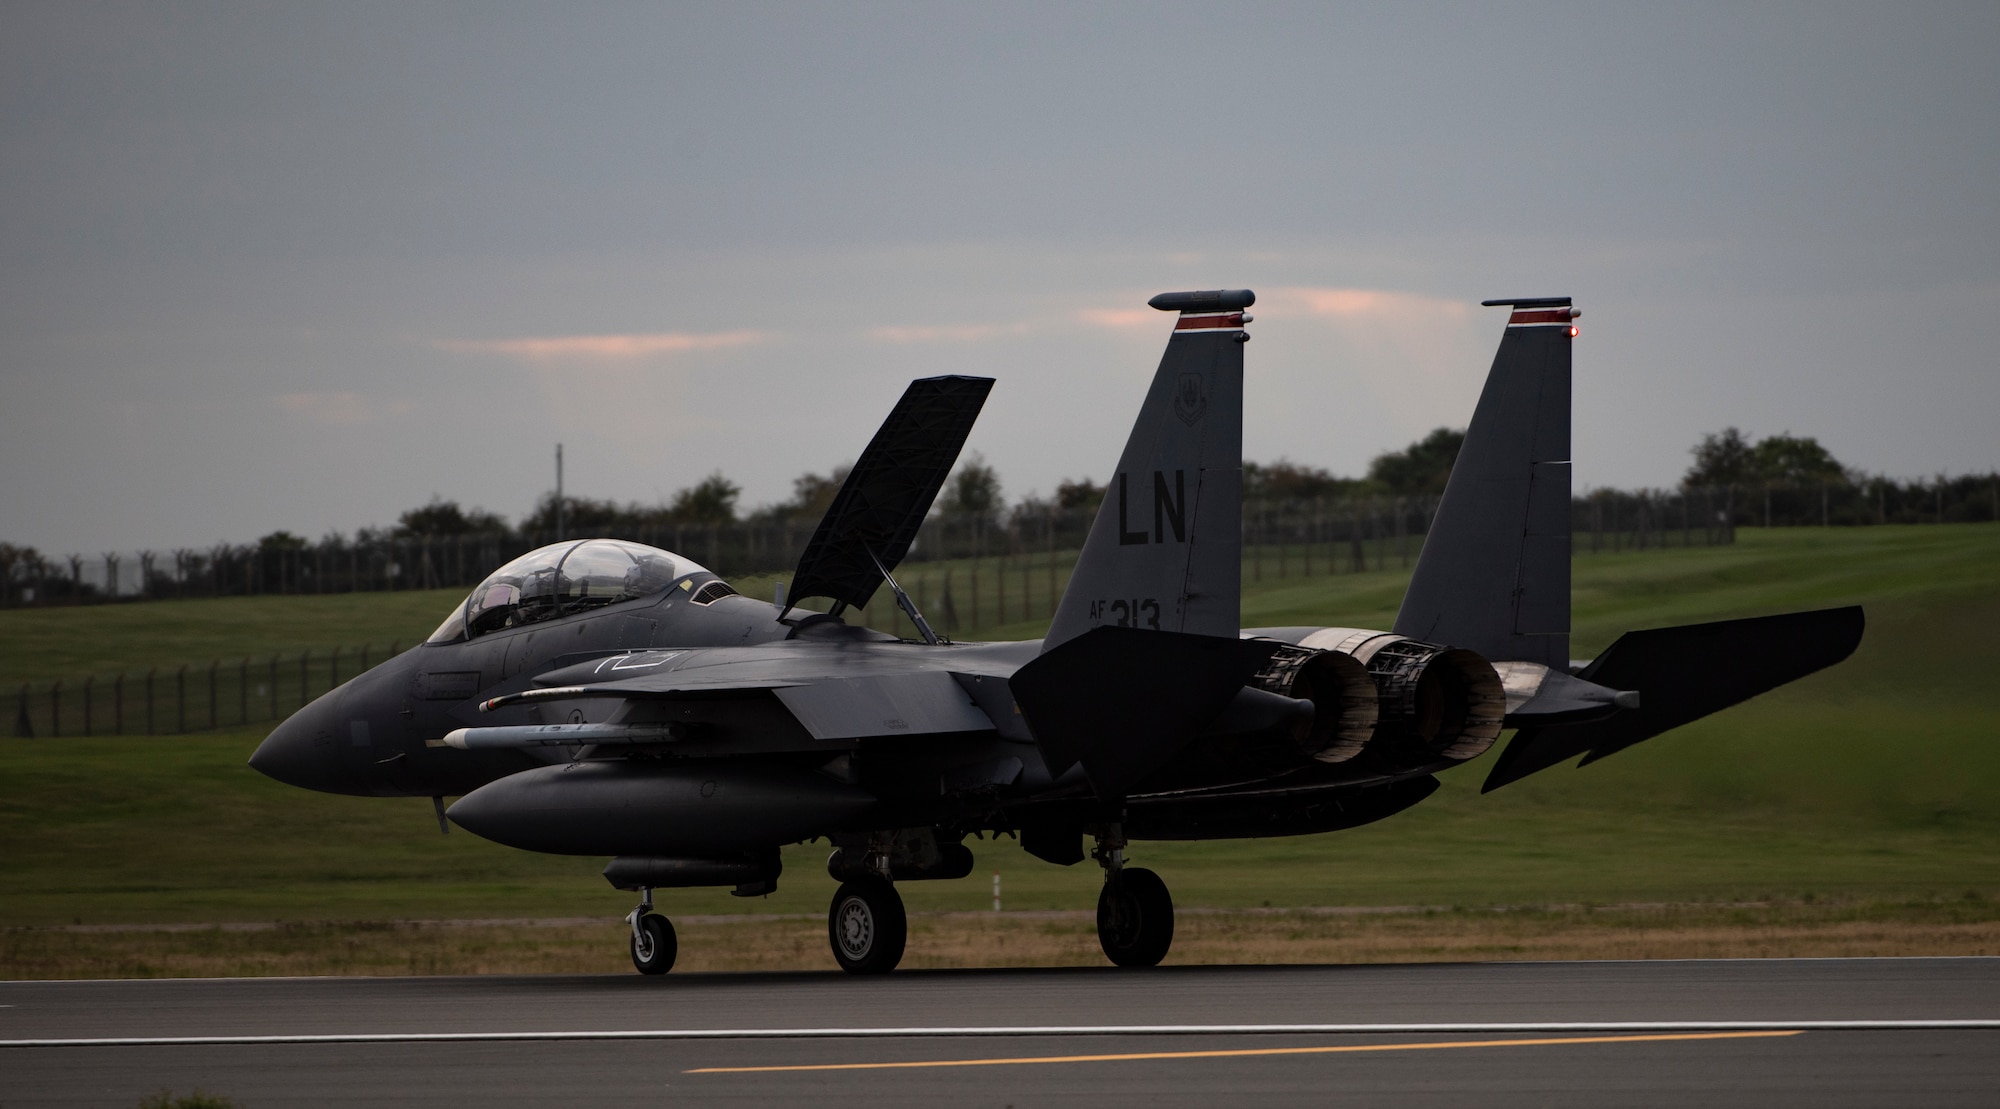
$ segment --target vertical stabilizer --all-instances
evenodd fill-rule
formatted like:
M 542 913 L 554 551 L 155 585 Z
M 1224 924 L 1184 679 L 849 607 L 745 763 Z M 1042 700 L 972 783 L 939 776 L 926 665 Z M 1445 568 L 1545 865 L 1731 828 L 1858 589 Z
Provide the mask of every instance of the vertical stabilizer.
M 1393 628 L 1399 635 L 1473 650 L 1492 660 L 1530 660 L 1559 670 L 1567 667 L 1570 617 L 1571 363 L 1572 319 L 1579 315 L 1568 297 L 1484 301 L 1485 306 L 1511 306 L 1510 319 Z
M 1238 637 L 1240 624 L 1241 460 L 1244 325 L 1255 294 L 1245 289 L 1161 294 L 1148 303 L 1180 315 L 1045 640 L 1044 651 L 1101 625 Z

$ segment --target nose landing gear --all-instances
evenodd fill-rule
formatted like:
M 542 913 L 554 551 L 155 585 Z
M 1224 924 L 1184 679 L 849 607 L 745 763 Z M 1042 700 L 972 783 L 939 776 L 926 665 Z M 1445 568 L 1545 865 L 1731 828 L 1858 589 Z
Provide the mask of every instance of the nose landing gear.
M 1152 870 L 1124 866 L 1125 841 L 1120 826 L 1111 825 L 1098 832 L 1092 855 L 1107 872 L 1097 905 L 1097 927 L 1101 948 L 1113 964 L 1123 967 L 1150 967 L 1160 963 L 1170 949 L 1174 931 L 1174 912 L 1171 896 L 1163 880 Z
M 640 887 L 641 903 L 625 918 L 631 928 L 631 957 L 636 970 L 648 975 L 663 975 L 671 969 L 677 957 L 677 937 L 671 923 L 665 916 L 653 912 L 652 887 Z

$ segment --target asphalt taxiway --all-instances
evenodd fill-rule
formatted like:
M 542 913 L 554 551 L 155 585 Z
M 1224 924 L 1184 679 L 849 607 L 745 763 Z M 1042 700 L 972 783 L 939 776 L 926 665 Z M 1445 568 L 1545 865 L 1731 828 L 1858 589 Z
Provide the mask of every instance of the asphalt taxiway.
M 904 971 L 878 980 L 814 974 L 563 977 L 258 979 L 0 983 L 0 1105 L 131 1105 L 157 1089 L 205 1088 L 249 1107 L 328 1104 L 531 1105 L 606 1101 L 888 1103 L 1159 1105 L 1354 1103 L 1399 1105 L 1636 1104 L 1990 1105 L 2000 1101 L 2000 959 L 1859 959 L 954 971 Z

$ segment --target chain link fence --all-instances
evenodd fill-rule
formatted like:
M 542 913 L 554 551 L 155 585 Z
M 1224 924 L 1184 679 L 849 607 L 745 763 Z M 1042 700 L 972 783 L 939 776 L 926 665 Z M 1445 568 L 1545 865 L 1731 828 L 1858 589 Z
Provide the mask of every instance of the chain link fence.
M 167 735 L 275 723 L 329 689 L 398 653 L 400 643 L 222 659 L 0 687 L 14 701 L 12 733 L 18 736 Z M 942 516 L 929 520 L 896 576 L 937 629 L 956 638 L 1032 636 L 1052 616 L 1095 512 L 1094 507 L 1017 513 L 1004 521 Z M 334 542 L 283 552 L 250 552 L 205 563 L 177 562 L 173 574 L 156 573 L 141 596 L 153 598 L 224 596 L 260 592 L 301 594 L 363 591 L 376 588 L 470 588 L 499 564 L 554 537 L 505 535 L 398 541 L 371 548 Z M 1252 500 L 1244 510 L 1243 579 L 1248 584 L 1411 568 L 1437 508 L 1436 497 Z M 1573 502 L 1573 549 L 1578 555 L 1723 544 L 1733 541 L 1734 498 L 1726 489 L 1648 493 L 1600 491 Z M 661 529 L 618 536 L 685 553 L 733 577 L 784 573 L 793 568 L 810 530 L 769 522 Z M 884 590 L 850 619 L 896 634 L 915 634 Z

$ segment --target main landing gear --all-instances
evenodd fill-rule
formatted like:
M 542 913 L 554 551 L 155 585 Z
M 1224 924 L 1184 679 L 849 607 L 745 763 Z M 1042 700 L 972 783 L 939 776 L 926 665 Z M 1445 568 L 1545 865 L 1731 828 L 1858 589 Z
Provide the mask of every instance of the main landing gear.
M 631 956 L 635 968 L 646 975 L 663 975 L 671 969 L 677 957 L 677 937 L 672 925 L 665 916 L 653 912 L 652 887 L 640 887 L 641 903 L 625 918 L 631 927 Z
M 1124 866 L 1125 839 L 1119 826 L 1111 824 L 1098 833 L 1092 855 L 1106 871 L 1106 880 L 1098 898 L 1097 927 L 1101 947 L 1111 962 L 1122 967 L 1150 967 L 1158 964 L 1170 950 L 1174 929 L 1174 912 L 1171 897 L 1164 882 L 1152 870 Z
M 835 893 L 829 906 L 828 923 L 830 944 L 837 963 L 847 973 L 859 975 L 885 974 L 894 969 L 902 958 L 907 938 L 907 919 L 904 904 L 890 881 L 876 873 L 845 881 Z

